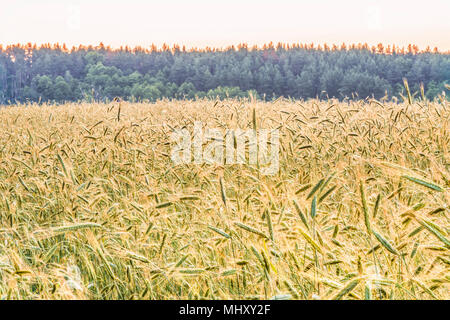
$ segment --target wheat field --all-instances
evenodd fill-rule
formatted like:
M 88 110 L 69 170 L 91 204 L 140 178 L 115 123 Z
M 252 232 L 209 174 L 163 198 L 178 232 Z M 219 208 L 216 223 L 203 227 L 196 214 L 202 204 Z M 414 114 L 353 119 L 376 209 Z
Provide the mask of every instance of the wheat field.
M 450 110 L 448 101 L 423 101 L 396 103 L 371 100 L 346 102 L 331 100 L 293 101 L 281 99 L 274 102 L 242 100 L 161 101 L 154 104 L 118 102 L 108 104 L 22 105 L 0 108 L 0 299 L 415 299 L 450 299 L 450 227 L 449 223 L 450 175 Z M 280 128 L 279 172 L 273 176 L 261 175 L 258 166 L 248 164 L 232 165 L 189 164 L 175 165 L 171 159 L 171 132 L 178 127 L 192 131 L 194 120 L 212 128 Z

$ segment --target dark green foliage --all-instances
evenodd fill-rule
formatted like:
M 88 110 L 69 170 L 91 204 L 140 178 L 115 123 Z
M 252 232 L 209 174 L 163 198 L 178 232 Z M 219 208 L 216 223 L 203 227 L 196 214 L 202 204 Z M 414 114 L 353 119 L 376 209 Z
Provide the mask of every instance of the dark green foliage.
M 164 98 L 189 99 L 204 98 L 218 99 L 248 97 L 251 90 L 253 96 L 265 99 L 274 99 L 282 96 L 301 99 L 314 98 L 324 99 L 334 97 L 340 99 L 373 97 L 377 99 L 405 95 L 402 78 L 407 78 L 412 94 L 420 91 L 420 84 L 424 83 L 424 94 L 430 100 L 447 91 L 445 84 L 450 84 L 450 55 L 434 52 L 392 51 L 380 53 L 378 49 L 370 49 L 366 46 L 320 50 L 304 46 L 295 46 L 291 48 L 266 46 L 262 49 L 251 50 L 244 46 L 222 50 L 187 51 L 165 47 L 161 50 L 128 49 L 112 50 L 103 46 L 95 47 L 81 47 L 70 51 L 58 46 L 37 48 L 30 46 L 10 46 L 5 49 L 0 47 L 0 104 L 31 101 L 52 102 L 78 101 L 82 100 L 110 101 L 116 97 L 137 101 L 154 101 Z

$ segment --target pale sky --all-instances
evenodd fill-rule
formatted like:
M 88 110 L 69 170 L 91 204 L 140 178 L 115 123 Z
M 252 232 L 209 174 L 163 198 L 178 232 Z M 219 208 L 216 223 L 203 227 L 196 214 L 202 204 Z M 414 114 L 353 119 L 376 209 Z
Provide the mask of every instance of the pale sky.
M 406 46 L 410 43 L 417 44 L 422 50 L 428 45 L 432 48 L 436 46 L 442 51 L 450 50 L 450 0 L 298 0 L 294 1 L 282 0 L 167 0 L 161 1 L 123 0 L 0 0 L 0 44 L 31 43 L 65 43 L 69 46 L 83 44 L 97 45 L 101 42 L 116 47 L 123 45 L 148 47 L 153 43 L 160 46 L 164 43 L 171 45 L 175 43 L 189 47 L 223 47 L 244 42 L 259 45 L 270 42 L 333 44 L 366 42 L 372 45 L 379 43 Z

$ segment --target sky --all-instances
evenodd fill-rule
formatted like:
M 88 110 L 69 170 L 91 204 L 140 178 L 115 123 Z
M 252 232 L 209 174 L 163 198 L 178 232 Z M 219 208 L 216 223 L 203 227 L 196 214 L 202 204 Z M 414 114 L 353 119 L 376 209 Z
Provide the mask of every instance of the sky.
M 167 0 L 161 1 L 123 0 L 0 0 L 0 44 L 4 45 L 20 43 L 65 43 L 69 46 L 78 45 L 97 45 L 101 42 L 112 47 L 129 46 L 149 47 L 152 43 L 160 46 L 165 43 L 171 46 L 176 43 L 188 47 L 225 47 L 245 42 L 251 45 L 261 45 L 268 42 L 331 44 L 367 43 L 372 46 L 379 43 L 406 46 L 410 43 L 418 45 L 421 49 L 438 47 L 442 51 L 450 51 L 450 0 L 298 0 L 294 1 L 282 0 Z

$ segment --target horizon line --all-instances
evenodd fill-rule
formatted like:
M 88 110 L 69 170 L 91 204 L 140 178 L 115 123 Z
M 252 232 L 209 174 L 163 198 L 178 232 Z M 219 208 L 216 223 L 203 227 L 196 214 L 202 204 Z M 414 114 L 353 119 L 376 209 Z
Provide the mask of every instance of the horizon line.
M 240 42 L 223 46 L 192 46 L 182 45 L 175 43 L 164 43 L 161 45 L 151 44 L 146 46 L 140 45 L 130 45 L 126 44 L 118 46 L 105 44 L 101 41 L 97 45 L 89 44 L 81 44 L 68 46 L 65 42 L 61 43 L 57 42 L 35 43 L 31 42 L 23 43 L 0 44 L 0 50 L 6 50 L 10 48 L 57 49 L 69 52 L 85 49 L 119 51 L 127 50 L 132 51 L 159 52 L 167 51 L 196 52 L 217 52 L 244 49 L 251 51 L 274 49 L 302 49 L 324 51 L 361 50 L 368 50 L 377 53 L 389 54 L 390 49 L 398 54 L 405 53 L 414 53 L 412 54 L 425 53 L 450 54 L 450 50 L 442 51 L 436 46 L 427 45 L 424 49 L 413 43 L 401 46 L 393 43 L 387 44 L 380 42 L 376 44 L 362 43 L 351 43 L 343 42 L 339 44 L 334 43 L 330 44 L 326 42 L 320 43 L 308 42 L 279 42 L 275 43 L 271 41 L 261 44 L 251 44 L 244 42 Z

